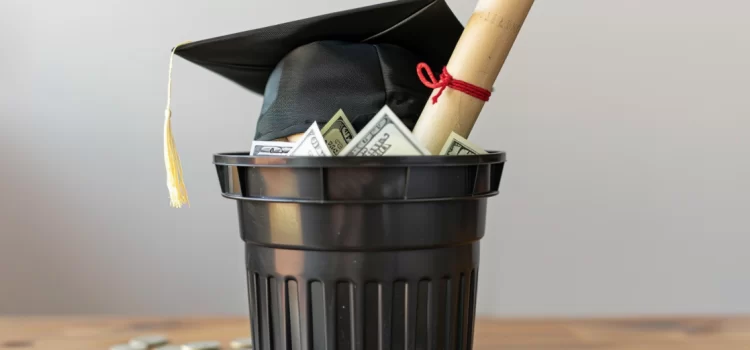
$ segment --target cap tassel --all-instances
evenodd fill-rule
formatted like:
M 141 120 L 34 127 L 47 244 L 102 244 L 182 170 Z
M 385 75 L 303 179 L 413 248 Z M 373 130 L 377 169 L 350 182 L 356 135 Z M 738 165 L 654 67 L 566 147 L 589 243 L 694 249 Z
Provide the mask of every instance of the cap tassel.
M 180 208 L 186 204 L 189 206 L 189 201 L 187 192 L 183 177 L 182 167 L 171 128 L 171 111 L 170 107 L 171 103 L 172 79 L 173 61 L 176 49 L 180 46 L 190 42 L 184 42 L 174 47 L 170 55 L 167 103 L 165 111 L 164 132 L 164 157 L 167 176 L 167 186 L 169 191 L 170 201 L 170 205 L 175 208 Z

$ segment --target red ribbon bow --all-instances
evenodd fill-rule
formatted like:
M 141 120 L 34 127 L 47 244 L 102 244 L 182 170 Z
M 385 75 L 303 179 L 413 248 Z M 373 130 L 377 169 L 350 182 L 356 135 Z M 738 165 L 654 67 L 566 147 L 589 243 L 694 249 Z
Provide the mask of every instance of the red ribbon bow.
M 436 95 L 432 99 L 433 104 L 437 103 L 439 98 L 447 87 L 463 92 L 471 96 L 486 102 L 488 101 L 491 94 L 489 90 L 483 88 L 461 80 L 456 79 L 447 71 L 447 67 L 443 67 L 443 71 L 440 75 L 440 81 L 436 80 L 429 66 L 425 63 L 419 63 L 417 67 L 417 74 L 421 82 L 426 86 L 433 89 L 439 88 L 440 89 Z M 426 71 L 429 78 L 429 80 L 424 76 L 423 71 Z

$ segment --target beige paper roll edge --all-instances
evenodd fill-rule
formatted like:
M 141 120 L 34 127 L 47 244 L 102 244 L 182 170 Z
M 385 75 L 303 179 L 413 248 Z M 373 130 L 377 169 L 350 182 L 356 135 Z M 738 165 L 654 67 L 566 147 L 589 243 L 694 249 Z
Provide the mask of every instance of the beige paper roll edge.
M 448 72 L 456 79 L 465 81 L 489 90 L 491 89 L 529 12 L 534 0 L 479 0 L 477 5 L 465 29 L 456 46 L 447 66 Z M 433 155 L 438 154 L 452 130 L 467 139 L 485 102 L 461 92 L 447 87 L 435 105 L 430 98 L 414 129 L 414 135 Z M 436 71 L 442 67 L 431 67 Z M 438 89 L 434 89 L 433 96 L 437 93 Z

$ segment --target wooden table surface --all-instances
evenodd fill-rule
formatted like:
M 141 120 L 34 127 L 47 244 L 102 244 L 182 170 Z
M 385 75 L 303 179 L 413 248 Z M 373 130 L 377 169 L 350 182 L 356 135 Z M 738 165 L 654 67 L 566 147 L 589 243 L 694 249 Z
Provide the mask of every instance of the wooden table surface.
M 584 320 L 505 320 L 481 319 L 476 329 L 475 350 L 499 349 L 504 350 L 635 350 L 652 349 L 675 350 L 750 350 L 750 317 L 708 317 L 704 318 L 671 318 Z M 175 343 L 205 340 L 218 340 L 223 342 L 227 349 L 229 340 L 250 334 L 248 322 L 245 318 L 162 318 L 84 317 L 0 317 L 0 349 L 91 350 L 108 350 L 111 345 L 125 342 L 131 337 L 147 334 L 162 334 L 167 336 Z

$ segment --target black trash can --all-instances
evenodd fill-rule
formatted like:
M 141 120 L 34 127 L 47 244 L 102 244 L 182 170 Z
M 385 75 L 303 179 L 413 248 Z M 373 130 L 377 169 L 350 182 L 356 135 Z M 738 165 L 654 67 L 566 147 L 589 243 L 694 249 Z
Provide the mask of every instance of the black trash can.
M 214 156 L 223 195 L 237 201 L 241 236 L 245 244 L 252 335 L 257 350 L 372 350 L 428 349 L 463 350 L 472 348 L 479 260 L 479 241 L 484 235 L 487 198 L 496 195 L 505 161 L 505 153 L 494 152 L 485 155 L 467 156 L 344 157 L 252 157 L 246 153 L 218 154 Z

